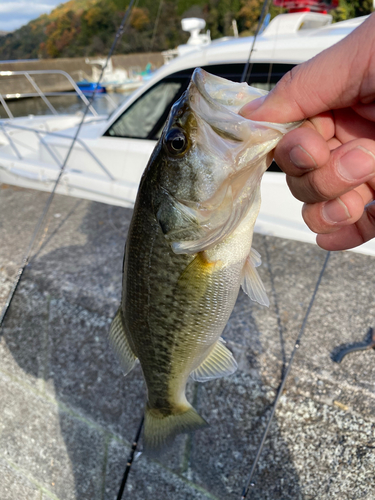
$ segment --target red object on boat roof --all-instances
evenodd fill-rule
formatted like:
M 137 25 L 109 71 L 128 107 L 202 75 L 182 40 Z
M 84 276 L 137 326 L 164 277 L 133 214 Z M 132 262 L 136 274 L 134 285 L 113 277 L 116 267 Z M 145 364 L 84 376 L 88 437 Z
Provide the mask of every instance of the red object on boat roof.
M 310 12 L 327 13 L 329 10 L 337 8 L 339 4 L 339 0 L 330 0 L 325 1 L 313 0 L 273 0 L 274 5 L 288 9 L 289 12 Z

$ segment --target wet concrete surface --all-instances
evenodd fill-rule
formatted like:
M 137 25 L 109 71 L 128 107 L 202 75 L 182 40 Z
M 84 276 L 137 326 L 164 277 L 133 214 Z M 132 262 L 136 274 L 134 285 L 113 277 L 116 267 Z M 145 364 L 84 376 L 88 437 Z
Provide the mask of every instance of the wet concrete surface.
M 141 417 L 145 398 L 145 387 L 139 366 L 125 378 L 107 340 L 108 327 L 119 303 L 123 250 L 132 210 L 61 196 L 56 196 L 0 335 L 0 500 L 115 500 L 129 450 Z M 375 350 L 357 352 L 345 358 L 341 364 L 335 364 L 329 356 L 338 345 L 362 340 L 370 326 L 374 325 L 375 303 L 374 258 L 349 252 L 332 253 L 325 272 L 285 389 L 256 471 L 248 499 L 374 499 L 375 429 Z M 253 304 L 242 291 L 223 335 L 239 363 L 239 369 L 233 376 L 203 384 L 188 382 L 188 398 L 211 426 L 192 435 L 180 436 L 166 455 L 155 461 L 142 455 L 135 461 L 124 496 L 127 500 L 194 499 L 239 500 L 248 475 L 285 367 L 304 317 L 326 254 L 316 246 L 255 234 L 254 246 L 262 255 L 263 263 L 259 271 L 270 299 L 269 309 Z M 48 194 L 0 185 L 0 307 L 4 303 Z

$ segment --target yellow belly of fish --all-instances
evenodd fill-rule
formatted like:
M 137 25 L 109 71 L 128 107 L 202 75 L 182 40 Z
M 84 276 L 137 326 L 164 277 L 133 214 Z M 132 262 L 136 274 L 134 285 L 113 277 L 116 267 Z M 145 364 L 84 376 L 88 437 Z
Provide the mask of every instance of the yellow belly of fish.
M 235 303 L 242 278 L 242 269 L 251 249 L 253 229 L 255 217 L 250 213 L 232 235 L 218 245 L 206 251 L 198 253 L 182 273 L 178 281 L 178 286 L 188 300 L 185 307 L 190 309 L 189 319 L 178 334 L 179 346 L 175 350 L 173 357 L 173 365 L 169 387 L 169 397 L 172 404 L 185 404 L 185 384 L 190 373 L 201 365 L 215 343 L 220 337 Z

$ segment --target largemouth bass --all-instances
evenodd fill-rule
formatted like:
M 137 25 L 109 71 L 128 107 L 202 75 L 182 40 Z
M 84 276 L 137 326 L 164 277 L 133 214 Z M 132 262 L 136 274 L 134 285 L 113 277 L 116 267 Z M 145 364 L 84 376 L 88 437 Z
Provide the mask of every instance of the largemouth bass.
M 189 376 L 195 381 L 206 381 L 235 373 L 237 362 L 220 337 L 233 308 L 241 285 L 250 298 L 268 306 L 267 294 L 255 268 L 261 263 L 259 254 L 252 248 L 253 229 L 260 206 L 260 182 L 263 174 L 272 160 L 272 151 L 283 135 L 299 124 L 285 125 L 250 121 L 237 114 L 239 109 L 251 100 L 264 95 L 265 91 L 249 87 L 246 83 L 234 83 L 196 69 L 187 90 L 171 109 L 169 118 L 142 177 L 127 240 L 124 261 L 122 303 L 110 329 L 110 339 L 121 360 L 125 373 L 129 372 L 139 358 L 146 383 L 148 396 L 145 413 L 144 448 L 150 454 L 156 455 L 180 433 L 198 429 L 206 424 L 186 399 L 185 388 Z

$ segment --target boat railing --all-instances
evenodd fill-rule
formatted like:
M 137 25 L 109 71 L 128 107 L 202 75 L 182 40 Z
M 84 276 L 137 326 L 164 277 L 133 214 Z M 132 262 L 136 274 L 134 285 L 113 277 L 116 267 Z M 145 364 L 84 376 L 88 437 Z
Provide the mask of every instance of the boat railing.
M 24 70 L 20 71 L 0 71 L 0 77 L 19 76 L 24 76 L 35 90 L 35 92 L 12 93 L 0 94 L 0 102 L 2 105 L 9 118 L 15 118 L 5 100 L 21 98 L 36 97 L 41 98 L 53 115 L 60 115 L 47 97 L 51 97 L 73 95 L 77 95 L 94 116 L 98 116 L 98 113 L 70 75 L 66 72 L 62 70 Z M 66 78 L 73 89 L 73 91 L 59 92 L 47 92 L 42 90 L 33 77 L 36 75 L 52 75 L 54 74 L 60 75 Z M 116 105 L 110 97 L 106 94 L 103 95 L 115 109 Z
M 39 141 L 45 147 L 60 169 L 64 166 L 64 162 L 60 161 L 48 143 L 43 138 L 47 135 L 67 139 L 73 141 L 73 137 L 60 133 L 52 131 L 40 130 L 35 128 L 13 124 L 0 119 L 0 127 L 9 142 L 11 148 L 19 160 L 23 160 L 25 159 L 22 155 L 17 146 L 8 132 L 7 129 L 16 129 L 34 133 L 36 134 Z M 106 175 L 110 180 L 114 181 L 115 179 L 112 175 L 95 154 L 90 149 L 84 141 L 78 137 L 74 140 L 78 144 L 88 153 L 99 167 Z

